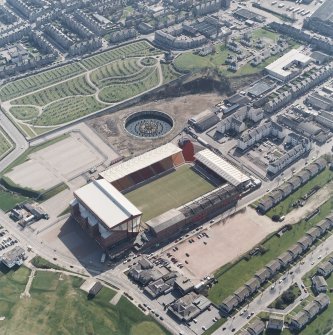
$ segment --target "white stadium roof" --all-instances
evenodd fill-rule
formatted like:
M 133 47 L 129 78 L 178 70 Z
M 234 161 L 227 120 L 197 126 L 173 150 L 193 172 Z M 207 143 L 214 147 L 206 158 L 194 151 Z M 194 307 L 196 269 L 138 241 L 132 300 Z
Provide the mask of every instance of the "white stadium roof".
M 250 180 L 250 178 L 228 162 L 214 153 L 208 149 L 205 149 L 195 154 L 196 161 L 197 160 L 221 177 L 234 186 L 237 186 L 241 184 Z
M 266 65 L 266 70 L 277 74 L 282 77 L 287 77 L 293 72 L 289 68 L 290 65 L 295 62 L 298 62 L 302 64 L 306 64 L 310 62 L 312 58 L 302 53 L 295 49 L 292 49 L 272 63 L 267 66 Z
M 132 203 L 113 186 L 105 180 L 101 179 L 102 180 L 93 181 L 74 192 L 74 194 L 78 200 L 107 226 L 107 227 L 112 228 L 129 219 L 143 214 Z
M 168 143 L 164 145 L 133 158 L 127 161 L 123 162 L 108 169 L 101 173 L 100 172 L 100 176 L 105 179 L 110 183 L 120 179 L 128 175 L 151 165 L 173 155 L 183 151 L 178 147 L 172 143 Z

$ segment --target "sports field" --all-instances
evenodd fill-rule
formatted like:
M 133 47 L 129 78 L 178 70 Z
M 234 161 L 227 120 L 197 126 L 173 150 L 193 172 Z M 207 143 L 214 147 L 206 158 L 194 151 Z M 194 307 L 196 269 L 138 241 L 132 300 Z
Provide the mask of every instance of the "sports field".
M 30 273 L 29 269 L 22 267 L 15 271 L 8 271 L 0 266 L 0 316 L 6 318 L 0 322 L 0 335 L 16 335 L 20 334 L 33 335 L 62 335 L 66 334 L 71 335 L 77 334 L 84 335 L 102 335 L 106 334 L 129 335 L 169 335 L 170 333 L 165 330 L 150 317 L 145 315 L 129 301 L 122 297 L 115 307 L 109 302 L 116 292 L 104 287 L 94 299 L 87 299 L 87 294 L 80 289 L 83 279 L 58 273 L 37 271 L 33 280 L 30 290 L 30 298 L 20 296 L 24 290 Z
M 143 220 L 146 221 L 159 215 L 173 208 L 176 208 L 208 192 L 212 191 L 215 187 L 213 184 L 203 178 L 198 174 L 188 165 L 183 165 L 173 172 L 149 183 L 137 189 L 126 194 L 126 197 L 143 212 Z

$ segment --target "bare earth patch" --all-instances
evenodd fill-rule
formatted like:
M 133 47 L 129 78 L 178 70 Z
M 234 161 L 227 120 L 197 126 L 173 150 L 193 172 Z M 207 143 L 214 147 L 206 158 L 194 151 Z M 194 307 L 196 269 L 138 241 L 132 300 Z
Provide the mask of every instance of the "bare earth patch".
M 257 244 L 270 233 L 278 229 L 277 223 L 272 222 L 268 217 L 260 216 L 251 208 L 247 208 L 246 212 L 236 214 L 220 222 L 218 222 L 205 231 L 209 237 L 204 237 L 198 240 L 197 236 L 192 238 L 196 241 L 190 244 L 187 239 L 178 246 L 179 250 L 175 252 L 171 251 L 178 260 L 184 264 L 188 271 L 191 278 L 197 280 L 207 275 L 211 274 L 220 267 L 236 259 Z M 187 252 L 190 256 L 188 257 L 184 256 Z M 186 259 L 189 264 L 185 264 Z M 206 246 L 203 242 L 207 242 Z M 170 253 L 170 250 L 165 251 Z
M 157 147 L 170 141 L 182 130 L 192 116 L 198 114 L 208 108 L 213 106 L 225 98 L 215 93 L 209 93 L 207 94 L 198 94 L 160 100 L 153 102 L 145 103 L 107 115 L 97 117 L 92 120 L 87 121 L 87 125 L 94 129 L 100 136 L 120 154 L 126 157 L 133 155 L 137 155 L 153 148 Z M 166 113 L 174 119 L 174 128 L 170 133 L 161 139 L 149 140 L 135 138 L 127 133 L 124 128 L 124 122 L 128 115 L 143 110 L 158 110 Z

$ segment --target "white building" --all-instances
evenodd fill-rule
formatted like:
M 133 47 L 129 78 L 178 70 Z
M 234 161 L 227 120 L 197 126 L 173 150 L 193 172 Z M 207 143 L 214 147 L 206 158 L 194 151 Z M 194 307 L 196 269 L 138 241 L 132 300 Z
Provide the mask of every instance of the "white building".
M 286 81 L 294 77 L 301 72 L 301 68 L 306 67 L 312 60 L 312 58 L 302 53 L 295 49 L 293 49 L 269 65 L 265 68 L 269 75 L 277 79 L 282 81 Z

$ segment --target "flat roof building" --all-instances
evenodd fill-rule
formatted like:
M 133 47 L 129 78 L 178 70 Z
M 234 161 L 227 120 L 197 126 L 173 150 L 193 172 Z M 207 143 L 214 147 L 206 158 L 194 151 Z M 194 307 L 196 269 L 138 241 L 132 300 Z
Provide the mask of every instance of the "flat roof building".
M 9 268 L 11 268 L 17 265 L 19 266 L 23 264 L 23 259 L 25 252 L 23 248 L 18 246 L 15 246 L 14 248 L 8 251 L 2 255 L 1 259 L 2 263 L 6 265 Z
M 103 248 L 107 248 L 129 238 L 134 238 L 139 231 L 139 227 L 141 219 L 142 212 L 138 209 L 113 186 L 105 180 L 101 180 L 93 181 L 74 192 L 75 199 L 71 202 L 71 209 L 74 217 L 84 230 L 88 231 L 90 236 L 94 237 Z
M 286 81 L 290 79 L 299 73 L 299 69 L 296 69 L 300 67 L 302 68 L 306 66 L 312 61 L 311 57 L 304 54 L 295 49 L 293 49 L 275 61 L 270 64 L 265 68 L 269 75 L 277 79 L 282 81 Z

